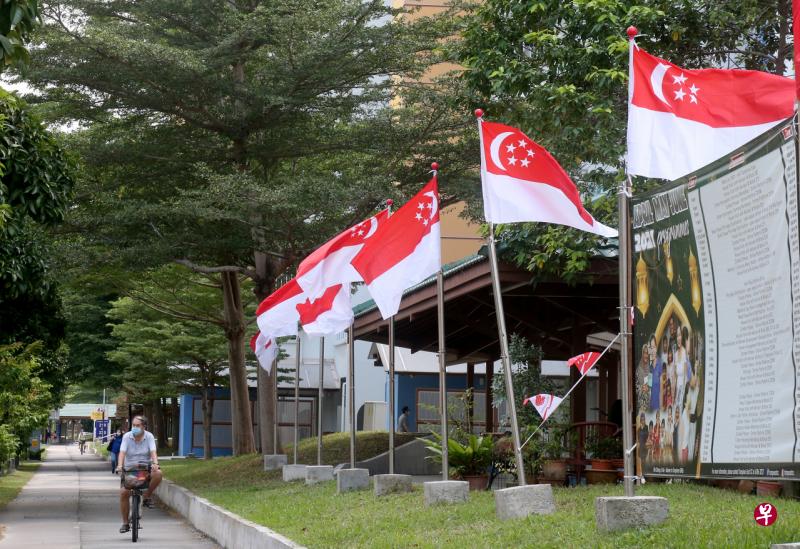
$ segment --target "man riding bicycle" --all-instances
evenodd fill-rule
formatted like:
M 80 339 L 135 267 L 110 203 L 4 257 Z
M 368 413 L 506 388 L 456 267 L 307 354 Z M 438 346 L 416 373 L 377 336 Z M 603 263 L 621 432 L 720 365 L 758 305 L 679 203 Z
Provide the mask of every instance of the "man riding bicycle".
M 150 482 L 142 503 L 145 507 L 152 508 L 152 494 L 161 481 L 162 475 L 158 465 L 158 457 L 156 451 L 156 445 L 154 436 L 146 430 L 147 424 L 146 418 L 142 416 L 136 416 L 133 420 L 131 430 L 123 435 L 122 442 L 118 457 L 117 473 L 124 472 L 126 463 L 130 467 L 134 467 L 140 464 L 150 464 Z M 121 483 L 120 494 L 120 508 L 123 522 L 119 533 L 125 533 L 130 530 L 129 517 L 129 503 L 130 491 Z

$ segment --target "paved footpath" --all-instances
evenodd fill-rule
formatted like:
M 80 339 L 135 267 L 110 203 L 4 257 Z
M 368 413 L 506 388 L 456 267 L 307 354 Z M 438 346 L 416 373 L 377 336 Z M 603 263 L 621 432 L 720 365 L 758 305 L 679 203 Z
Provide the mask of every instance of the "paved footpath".
M 131 547 L 131 533 L 119 534 L 120 521 L 118 492 L 120 478 L 111 474 L 110 463 L 90 454 L 81 455 L 77 446 L 49 445 L 46 459 L 33 477 L 16 499 L 0 512 L 0 549 L 20 549 L 36 547 L 59 549 L 107 549 Z M 139 540 L 133 547 L 180 549 L 194 549 L 219 548 L 216 544 L 194 529 L 179 517 L 160 507 L 155 509 L 144 509 Z

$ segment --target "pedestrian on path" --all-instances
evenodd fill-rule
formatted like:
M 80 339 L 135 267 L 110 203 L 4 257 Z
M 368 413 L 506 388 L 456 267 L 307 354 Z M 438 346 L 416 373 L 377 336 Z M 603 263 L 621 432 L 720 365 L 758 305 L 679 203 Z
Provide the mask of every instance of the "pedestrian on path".
M 143 416 L 137 416 L 133 419 L 131 431 L 123 435 L 119 455 L 117 473 L 123 473 L 127 462 L 129 469 L 139 465 L 150 465 L 150 479 L 149 486 L 143 496 L 143 505 L 149 508 L 153 506 L 151 496 L 162 480 L 162 474 L 159 468 L 155 438 L 147 429 L 147 419 Z M 119 531 L 124 534 L 131 529 L 128 520 L 129 514 L 129 504 L 130 490 L 126 489 L 121 478 L 120 499 L 120 509 L 123 522 Z
M 116 433 L 112 437 L 107 447 L 107 449 L 111 456 L 111 470 L 112 474 L 116 474 L 118 458 L 118 455 L 120 451 L 122 442 L 123 432 L 121 429 L 118 429 Z

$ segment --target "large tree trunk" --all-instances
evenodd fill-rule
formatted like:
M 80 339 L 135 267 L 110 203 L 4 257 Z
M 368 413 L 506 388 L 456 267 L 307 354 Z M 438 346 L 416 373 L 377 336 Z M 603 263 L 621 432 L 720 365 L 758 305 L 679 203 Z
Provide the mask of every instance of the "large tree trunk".
M 163 448 L 167 446 L 166 429 L 165 419 L 163 411 L 162 402 L 160 398 L 153 400 L 151 407 L 152 411 L 151 425 L 154 431 L 153 431 L 159 448 Z
M 214 388 L 213 385 L 210 387 L 204 387 L 202 393 L 201 407 L 203 414 L 202 420 L 203 422 L 203 447 L 204 451 L 203 458 L 207 460 L 212 459 L 211 434 L 214 400 L 208 397 L 213 393 Z
M 177 395 L 172 397 L 171 402 L 171 415 L 172 421 L 171 425 L 172 449 L 177 453 L 179 449 L 180 423 L 180 410 Z
M 234 456 L 256 452 L 252 426 L 252 418 L 247 381 L 247 375 L 244 358 L 244 344 L 245 324 L 238 277 L 237 273 L 228 271 L 221 274 L 225 322 L 225 330 L 228 341 L 228 358 L 230 378 L 233 452 Z

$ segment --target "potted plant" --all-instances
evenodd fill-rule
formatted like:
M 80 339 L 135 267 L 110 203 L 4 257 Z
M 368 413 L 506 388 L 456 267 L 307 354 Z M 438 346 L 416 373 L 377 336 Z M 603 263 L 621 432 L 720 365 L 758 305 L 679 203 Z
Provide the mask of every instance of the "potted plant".
M 617 479 L 618 473 L 616 467 L 614 467 L 613 460 L 622 458 L 622 442 L 620 437 L 607 437 L 595 436 L 589 438 L 586 443 L 586 449 L 587 455 L 590 459 L 590 463 L 591 469 L 586 471 L 586 475 L 589 482 L 593 484 L 606 483 L 614 483 Z
M 448 453 L 449 475 L 458 478 L 468 481 L 472 490 L 487 489 L 489 474 L 489 468 L 492 462 L 493 448 L 493 439 L 489 436 L 478 436 L 470 434 L 464 444 L 452 437 L 448 438 Z M 428 457 L 438 463 L 442 463 L 442 453 L 441 436 L 432 432 L 433 440 L 427 439 L 423 441 L 432 453 L 432 455 Z
M 780 482 L 771 481 L 763 480 L 757 480 L 756 483 L 756 494 L 763 496 L 777 496 L 781 493 L 782 486 Z
M 566 457 L 573 445 L 569 439 L 569 425 L 555 424 L 545 431 L 542 442 L 542 453 L 544 460 L 542 466 L 542 475 L 545 480 L 560 483 L 564 483 L 567 475 L 567 462 Z M 571 432 L 573 439 L 577 433 Z

